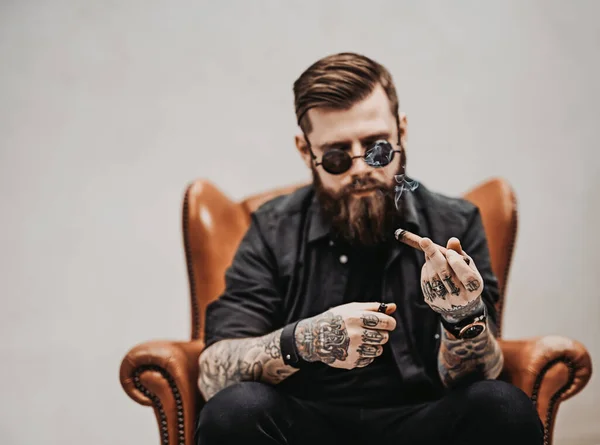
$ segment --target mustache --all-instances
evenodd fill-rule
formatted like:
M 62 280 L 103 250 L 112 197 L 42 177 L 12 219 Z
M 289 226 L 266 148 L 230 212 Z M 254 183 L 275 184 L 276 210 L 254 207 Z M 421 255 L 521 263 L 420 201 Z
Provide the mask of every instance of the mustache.
M 341 191 L 343 195 L 347 195 L 352 193 L 375 189 L 384 192 L 388 192 L 390 188 L 389 186 L 371 177 L 355 177 L 351 183 L 343 187 Z

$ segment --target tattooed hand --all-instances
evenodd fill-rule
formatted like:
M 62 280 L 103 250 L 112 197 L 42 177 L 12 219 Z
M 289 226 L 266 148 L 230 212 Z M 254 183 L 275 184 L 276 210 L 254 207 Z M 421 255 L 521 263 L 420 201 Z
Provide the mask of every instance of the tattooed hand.
M 356 367 L 363 367 L 368 365 L 383 353 L 383 346 L 389 339 L 389 332 L 396 328 L 396 320 L 390 316 L 396 309 L 396 304 L 388 304 L 386 314 L 377 312 L 380 303 L 350 303 L 329 309 L 324 313 L 311 318 L 300 321 L 297 326 L 295 332 L 296 345 L 300 356 L 307 361 L 320 361 L 336 368 L 352 369 Z
M 458 239 L 452 237 L 447 244 L 447 251 L 445 256 L 441 251 L 430 239 L 424 237 L 420 244 L 425 254 L 426 260 L 421 272 L 421 287 L 424 295 L 425 301 L 432 309 L 451 321 L 457 321 L 466 316 L 479 305 L 480 301 L 479 297 L 483 290 L 483 280 L 474 262 L 462 249 Z M 470 263 L 465 262 L 463 257 L 469 258 Z

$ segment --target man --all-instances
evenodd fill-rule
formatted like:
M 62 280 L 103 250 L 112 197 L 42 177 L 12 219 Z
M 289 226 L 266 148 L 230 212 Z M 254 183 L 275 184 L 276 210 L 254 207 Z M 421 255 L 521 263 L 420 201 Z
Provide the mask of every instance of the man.
M 503 364 L 502 353 L 495 338 L 498 285 L 491 268 L 484 230 L 477 208 L 462 199 L 445 197 L 421 185 L 406 191 L 406 115 L 399 114 L 398 100 L 390 73 L 382 66 L 361 54 L 345 53 L 328 56 L 309 67 L 294 84 L 296 113 L 301 132 L 296 137 L 296 147 L 313 176 L 313 184 L 269 201 L 252 214 L 251 223 L 226 274 L 226 290 L 207 308 L 205 329 L 206 350 L 201 354 L 199 388 L 207 402 L 199 416 L 196 434 L 199 444 L 329 444 L 333 443 L 466 444 L 542 443 L 542 425 L 529 398 L 520 389 L 497 379 Z M 393 234 L 400 227 L 422 236 L 421 251 L 397 242 Z

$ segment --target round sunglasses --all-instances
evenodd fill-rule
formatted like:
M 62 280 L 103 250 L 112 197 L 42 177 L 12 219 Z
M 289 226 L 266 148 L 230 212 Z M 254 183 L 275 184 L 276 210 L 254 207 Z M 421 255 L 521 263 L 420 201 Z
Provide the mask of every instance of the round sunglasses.
M 346 151 L 338 148 L 334 148 L 326 151 L 323 156 L 320 162 L 315 162 L 315 166 L 321 165 L 326 172 L 335 175 L 342 174 L 350 169 L 355 158 L 362 158 L 365 163 L 370 166 L 376 168 L 384 167 L 392 162 L 395 153 L 401 153 L 401 150 L 394 150 L 392 144 L 386 140 L 378 140 L 371 144 L 366 150 L 364 155 L 352 156 Z M 311 151 L 314 160 L 316 157 L 311 149 Z

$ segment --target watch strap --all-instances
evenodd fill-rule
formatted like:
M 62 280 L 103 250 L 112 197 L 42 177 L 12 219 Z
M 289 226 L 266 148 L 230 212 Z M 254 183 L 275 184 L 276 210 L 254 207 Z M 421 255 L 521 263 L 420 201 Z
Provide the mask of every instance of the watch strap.
M 306 363 L 299 354 L 296 347 L 295 338 L 295 330 L 299 321 L 296 321 L 285 326 L 282 331 L 280 338 L 280 346 L 283 362 L 287 365 L 298 369 L 302 367 L 302 365 Z
M 481 307 L 466 317 L 457 322 L 451 322 L 447 320 L 442 316 L 440 318 L 442 326 L 455 337 L 460 339 L 467 338 L 472 338 L 482 333 L 485 329 L 487 317 L 487 309 L 485 304 L 481 304 Z

